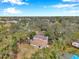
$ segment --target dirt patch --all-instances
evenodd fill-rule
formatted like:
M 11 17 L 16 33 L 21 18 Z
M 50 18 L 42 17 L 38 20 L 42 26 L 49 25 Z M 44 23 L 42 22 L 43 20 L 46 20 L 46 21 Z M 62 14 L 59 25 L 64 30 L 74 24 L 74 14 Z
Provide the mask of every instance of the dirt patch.
M 30 59 L 33 53 L 34 53 L 39 50 L 37 49 L 39 48 L 35 48 L 31 46 L 28 44 L 22 43 L 24 44 L 19 44 L 18 47 L 18 51 L 19 51 L 17 55 L 17 59 Z

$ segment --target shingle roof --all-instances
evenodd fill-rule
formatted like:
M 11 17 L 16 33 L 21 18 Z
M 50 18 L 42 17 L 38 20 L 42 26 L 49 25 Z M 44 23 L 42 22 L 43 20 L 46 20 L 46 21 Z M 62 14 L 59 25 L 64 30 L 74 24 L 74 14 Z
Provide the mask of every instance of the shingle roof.
M 46 40 L 34 40 L 30 43 L 37 46 L 46 46 L 48 43 L 48 41 Z
M 46 37 L 43 35 L 36 35 L 32 38 L 35 39 L 39 39 L 48 40 L 48 37 Z
M 38 46 L 44 46 L 42 47 L 47 46 L 48 42 L 48 37 L 47 37 L 43 35 L 38 34 L 34 36 L 32 42 L 31 40 L 31 44 Z

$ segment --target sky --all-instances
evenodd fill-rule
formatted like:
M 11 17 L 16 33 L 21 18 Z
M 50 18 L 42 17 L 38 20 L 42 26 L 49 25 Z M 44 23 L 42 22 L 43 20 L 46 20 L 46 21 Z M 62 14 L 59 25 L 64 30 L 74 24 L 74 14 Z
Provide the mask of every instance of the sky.
M 0 16 L 79 16 L 79 0 L 0 0 Z

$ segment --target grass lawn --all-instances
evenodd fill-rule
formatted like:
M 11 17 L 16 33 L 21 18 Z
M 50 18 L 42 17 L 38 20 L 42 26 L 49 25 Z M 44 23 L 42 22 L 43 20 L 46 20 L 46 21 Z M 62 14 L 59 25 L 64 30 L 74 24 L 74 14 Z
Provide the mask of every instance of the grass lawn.
M 79 55 L 79 48 L 76 48 L 72 46 L 66 46 L 66 47 L 65 51 L 70 53 L 77 54 Z
M 32 54 L 38 51 L 39 49 L 32 46 L 28 44 L 24 43 L 20 44 L 18 46 L 19 53 L 17 55 L 17 59 L 31 59 Z M 65 52 L 67 52 L 73 54 L 78 54 L 79 56 L 79 49 L 72 46 L 67 46 L 69 45 L 65 46 L 65 49 L 64 50 L 60 49 L 60 51 Z M 50 47 L 48 48 L 51 48 L 51 44 Z

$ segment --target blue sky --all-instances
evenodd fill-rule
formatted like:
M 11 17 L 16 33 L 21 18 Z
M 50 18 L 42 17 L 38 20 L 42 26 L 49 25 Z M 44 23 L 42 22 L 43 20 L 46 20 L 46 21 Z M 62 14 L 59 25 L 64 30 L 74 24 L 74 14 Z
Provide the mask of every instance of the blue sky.
M 79 16 L 79 0 L 0 0 L 0 16 Z

